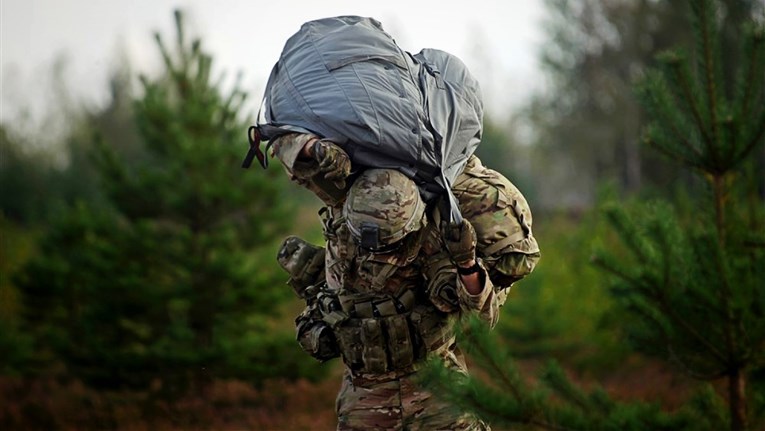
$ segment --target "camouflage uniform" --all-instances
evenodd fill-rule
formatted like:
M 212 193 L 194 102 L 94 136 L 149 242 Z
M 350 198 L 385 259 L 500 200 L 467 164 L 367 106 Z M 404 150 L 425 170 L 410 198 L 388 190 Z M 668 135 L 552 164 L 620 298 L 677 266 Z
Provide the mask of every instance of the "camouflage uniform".
M 484 166 L 476 156 L 472 156 L 452 187 L 452 191 L 457 198 L 462 215 L 471 222 L 477 232 L 477 255 L 482 258 L 489 272 L 489 276 L 495 286 L 506 294 L 512 284 L 531 273 L 540 257 L 540 250 L 532 231 L 532 216 L 528 203 L 520 191 L 506 178 L 501 174 Z
M 401 429 L 489 429 L 482 422 L 454 410 L 414 384 L 416 372 L 426 357 L 440 356 L 450 366 L 466 372 L 464 360 L 456 346 L 452 326 L 462 312 L 475 312 L 493 325 L 497 322 L 499 308 L 506 296 L 507 289 L 496 289 L 485 276 L 483 290 L 472 296 L 464 286 L 441 241 L 436 211 L 417 221 L 417 227 L 402 239 L 395 250 L 374 253 L 363 250 L 349 228 L 346 218 L 351 199 L 346 203 L 347 188 L 341 189 L 321 176 L 315 161 L 300 161 L 297 155 L 311 136 L 294 134 L 277 139 L 273 148 L 294 180 L 316 193 L 327 206 L 321 212 L 327 251 L 293 237 L 286 241 L 279 258 L 291 275 L 290 282 L 309 305 L 297 319 L 298 341 L 305 350 L 322 361 L 340 355 L 346 367 L 342 387 L 337 399 L 338 430 Z M 475 190 L 472 186 L 490 184 L 492 176 L 476 159 L 471 161 L 474 174 L 456 181 L 465 188 L 455 195 L 473 206 L 464 211 L 466 217 L 478 218 L 489 212 L 522 211 L 519 192 L 516 197 L 503 181 Z M 374 216 L 375 206 L 358 208 L 365 202 L 401 199 L 398 172 L 392 174 L 378 173 L 374 181 L 385 183 L 381 188 L 371 184 L 373 199 L 359 199 L 352 205 L 357 213 L 367 211 Z M 496 251 L 505 250 L 519 242 L 532 242 L 529 213 L 525 227 L 520 224 L 510 232 L 494 228 L 481 228 L 478 244 L 481 248 L 491 247 L 492 235 L 502 237 L 503 243 Z M 505 285 L 523 276 L 507 259 L 486 255 L 490 264 L 490 274 L 498 274 Z M 533 257 L 517 260 L 527 264 L 533 259 L 534 247 L 524 247 L 520 254 Z M 472 202 L 471 192 L 483 193 L 482 200 L 492 200 L 479 206 Z M 390 214 L 391 219 L 407 217 L 403 214 Z M 316 265 L 323 255 L 326 266 Z M 306 264 L 289 266 L 295 260 Z

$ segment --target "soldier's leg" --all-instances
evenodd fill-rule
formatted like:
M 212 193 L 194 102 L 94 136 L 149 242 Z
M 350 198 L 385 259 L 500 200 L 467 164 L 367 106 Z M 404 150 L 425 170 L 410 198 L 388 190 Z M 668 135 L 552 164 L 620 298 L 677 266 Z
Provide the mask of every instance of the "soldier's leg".
M 338 418 L 337 431 L 396 430 L 402 430 L 401 411 L 400 383 L 396 380 L 368 385 L 363 387 L 355 386 L 347 372 L 343 379 L 343 383 L 339 394 L 337 398 L 336 407 Z
M 457 409 L 452 405 L 439 400 L 430 393 L 417 386 L 415 376 L 401 378 L 401 395 L 404 429 L 410 431 L 451 430 L 458 431 L 489 431 L 490 429 L 485 423 Z

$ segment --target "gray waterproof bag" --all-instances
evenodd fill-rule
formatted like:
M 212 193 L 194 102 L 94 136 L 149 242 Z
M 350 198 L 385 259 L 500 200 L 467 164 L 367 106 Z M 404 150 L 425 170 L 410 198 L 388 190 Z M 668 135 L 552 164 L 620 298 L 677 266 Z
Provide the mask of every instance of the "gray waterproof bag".
M 266 155 L 259 149 L 260 139 L 268 140 L 288 132 L 309 132 L 336 143 L 348 153 L 355 167 L 391 168 L 399 170 L 417 183 L 426 202 L 445 193 L 450 201 L 452 220 L 459 221 L 461 216 L 450 187 L 479 143 L 482 131 L 483 106 L 478 83 L 458 57 L 436 49 L 424 49 L 415 56 L 403 51 L 375 19 L 352 16 L 341 16 L 307 22 L 287 42 L 269 77 L 257 125 L 250 129 L 250 150 L 243 166 L 248 167 L 256 154 L 263 167 L 267 165 Z

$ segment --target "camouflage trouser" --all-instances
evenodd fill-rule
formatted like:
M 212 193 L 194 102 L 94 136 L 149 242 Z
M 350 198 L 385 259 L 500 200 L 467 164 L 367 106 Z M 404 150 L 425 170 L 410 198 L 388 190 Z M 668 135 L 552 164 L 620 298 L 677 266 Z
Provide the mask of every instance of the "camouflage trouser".
M 346 370 L 340 392 L 337 398 L 336 408 L 338 417 L 338 431 L 403 430 L 411 431 L 418 430 L 429 430 L 489 431 L 489 427 L 482 422 L 456 410 L 451 406 L 437 400 L 429 393 L 422 390 L 416 386 L 414 375 L 379 382 L 352 380 L 350 373 Z

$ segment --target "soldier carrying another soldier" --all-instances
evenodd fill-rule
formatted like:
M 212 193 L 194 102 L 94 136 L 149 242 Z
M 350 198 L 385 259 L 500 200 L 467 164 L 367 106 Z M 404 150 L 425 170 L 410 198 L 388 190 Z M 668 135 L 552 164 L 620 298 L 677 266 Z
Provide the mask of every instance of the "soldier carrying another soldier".
M 441 401 L 414 383 L 419 370 L 428 358 L 440 358 L 449 366 L 467 373 L 465 362 L 455 342 L 453 326 L 465 313 L 476 313 L 493 326 L 511 285 L 532 271 L 540 255 L 532 230 L 532 218 L 525 198 L 505 177 L 483 166 L 473 154 L 482 134 L 482 104 L 478 84 L 460 60 L 445 52 L 427 48 L 414 56 L 400 49 L 377 21 L 369 18 L 345 16 L 307 22 L 289 39 L 270 76 L 258 125 L 250 129 L 250 150 L 242 166 L 248 167 L 255 155 L 266 168 L 268 147 L 272 148 L 292 179 L 315 193 L 327 205 L 320 211 L 326 247 L 314 246 L 296 237 L 286 238 L 277 259 L 290 276 L 289 283 L 307 305 L 296 321 L 298 342 L 304 350 L 322 362 L 340 356 L 345 366 L 342 388 L 337 399 L 338 430 L 439 429 L 470 430 L 488 429 L 487 425 Z M 261 137 L 269 140 L 265 156 L 259 146 Z
M 414 182 L 399 172 L 391 169 L 367 169 L 350 179 L 350 161 L 344 151 L 333 143 L 305 134 L 288 134 L 275 139 L 274 150 L 293 179 L 316 193 L 327 205 L 322 211 L 326 251 L 294 237 L 288 237 L 279 253 L 279 261 L 291 275 L 290 283 L 308 304 L 296 321 L 299 342 L 305 351 L 323 361 L 340 355 L 346 367 L 343 385 L 337 400 L 338 430 L 401 429 L 448 429 L 471 430 L 489 429 L 484 423 L 459 412 L 416 386 L 415 378 L 425 359 L 438 356 L 451 366 L 467 372 L 452 331 L 456 319 L 466 312 L 476 312 L 493 326 L 511 283 L 531 272 L 539 255 L 531 230 L 531 215 L 521 194 L 497 173 L 483 167 L 475 156 L 454 186 L 466 217 L 461 224 L 440 223 L 438 205 L 426 206 Z M 479 241 L 470 219 L 480 222 Z M 485 253 L 485 259 L 476 257 L 476 246 Z M 494 286 L 492 279 L 497 280 L 503 286 Z M 343 182 L 354 179 L 349 187 Z

